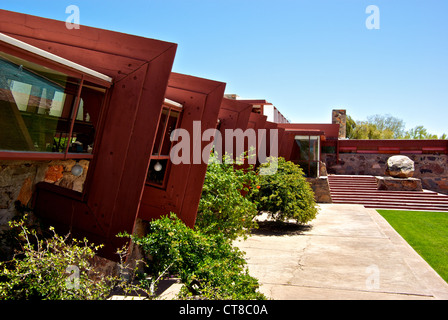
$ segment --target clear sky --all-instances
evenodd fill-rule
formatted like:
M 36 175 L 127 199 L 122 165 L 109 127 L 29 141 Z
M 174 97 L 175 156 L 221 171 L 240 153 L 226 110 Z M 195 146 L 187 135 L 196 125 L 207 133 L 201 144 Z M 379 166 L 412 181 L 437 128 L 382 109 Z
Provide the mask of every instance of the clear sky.
M 344 108 L 355 120 L 365 120 L 367 116 L 375 114 L 390 114 L 405 121 L 407 129 L 423 124 L 431 133 L 440 135 L 448 130 L 448 0 L 190 0 L 31 0 L 2 1 L 0 8 L 65 21 L 69 15 L 64 10 L 72 3 L 80 8 L 80 24 L 178 43 L 178 50 L 172 71 L 227 82 L 226 93 L 235 93 L 244 98 L 265 99 L 272 103 L 292 122 L 327 123 L 331 121 L 331 109 Z M 379 29 L 368 29 L 365 22 L 372 13 L 365 13 L 368 5 L 375 5 L 379 10 Z

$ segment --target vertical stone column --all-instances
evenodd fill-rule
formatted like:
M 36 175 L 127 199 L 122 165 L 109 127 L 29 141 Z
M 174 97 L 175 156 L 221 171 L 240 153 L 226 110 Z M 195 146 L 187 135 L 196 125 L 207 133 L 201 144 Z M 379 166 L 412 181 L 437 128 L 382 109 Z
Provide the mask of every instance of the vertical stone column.
M 342 109 L 335 109 L 333 110 L 332 111 L 332 124 L 339 124 L 339 131 L 338 138 L 346 139 L 346 110 Z

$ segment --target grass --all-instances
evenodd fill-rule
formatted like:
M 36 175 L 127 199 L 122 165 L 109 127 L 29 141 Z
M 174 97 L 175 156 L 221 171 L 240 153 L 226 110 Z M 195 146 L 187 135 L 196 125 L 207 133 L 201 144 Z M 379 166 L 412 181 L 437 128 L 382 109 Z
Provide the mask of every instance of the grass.
M 448 212 L 405 211 L 393 210 L 377 210 L 389 223 L 420 255 L 447 283 L 448 281 Z

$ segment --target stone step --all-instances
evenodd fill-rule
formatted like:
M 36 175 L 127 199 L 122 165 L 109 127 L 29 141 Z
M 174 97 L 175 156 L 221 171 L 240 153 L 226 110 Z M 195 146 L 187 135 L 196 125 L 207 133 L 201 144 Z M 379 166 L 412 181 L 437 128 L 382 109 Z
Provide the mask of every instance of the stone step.
M 334 201 L 353 201 L 366 203 L 371 202 L 388 204 L 387 203 L 413 204 L 430 205 L 439 205 L 448 207 L 448 199 L 441 198 L 439 199 L 420 199 L 408 197 L 409 198 L 399 198 L 401 199 L 393 198 L 385 198 L 371 197 L 355 196 L 351 197 L 349 196 L 341 197 L 333 196 L 332 199 Z
M 376 187 L 360 187 L 362 186 L 355 187 L 357 186 L 338 187 L 330 186 L 330 190 L 335 191 L 355 191 L 357 192 L 364 191 L 368 192 L 379 191 Z
M 429 191 L 395 191 L 371 190 L 363 190 L 360 193 L 360 189 L 348 189 L 340 190 L 330 189 L 331 193 L 335 195 L 345 195 L 362 194 L 374 196 L 402 196 L 407 195 L 417 197 L 448 197 L 448 196 Z
M 369 182 L 372 181 L 376 181 L 376 177 L 373 177 L 373 176 L 369 178 L 356 179 L 348 178 L 329 178 L 328 180 L 332 182 L 343 181 L 361 182 L 365 181 Z
M 336 184 L 366 184 L 364 183 L 371 184 L 377 184 L 376 179 L 372 180 L 329 180 L 329 183 Z
M 370 208 L 396 209 L 429 211 L 448 211 L 448 196 L 431 191 L 426 190 L 420 191 L 401 191 L 377 190 L 377 182 L 375 176 L 328 176 L 330 191 L 333 203 L 350 204 L 360 204 Z
M 395 205 L 389 206 L 385 205 L 381 206 L 375 205 L 365 205 L 363 206 L 367 208 L 378 209 L 401 210 L 418 211 L 431 211 L 444 212 L 448 212 L 448 209 L 444 208 L 435 207 L 429 206 L 405 206 Z
M 375 185 L 336 185 L 330 184 L 330 188 L 335 190 L 339 189 L 343 190 L 348 189 L 360 189 L 373 190 L 377 190 L 377 186 Z
M 412 201 L 422 203 L 448 203 L 448 199 L 446 198 L 436 198 L 414 197 L 391 197 L 385 196 L 375 197 L 363 195 L 346 195 L 344 196 L 332 195 L 332 199 L 335 200 L 356 200 L 360 201 L 365 200 L 388 201 Z
M 348 180 L 355 181 L 366 180 L 364 181 L 374 180 L 376 179 L 375 176 L 335 176 L 329 175 L 328 178 L 329 180 L 334 181 L 339 181 L 343 180 L 348 181 Z
M 332 185 L 338 185 L 342 186 L 349 185 L 377 185 L 377 183 L 376 181 L 372 182 L 341 182 L 337 181 L 339 182 L 330 181 L 332 182 L 328 182 Z
M 424 211 L 431 210 L 444 211 L 448 211 L 448 205 L 444 206 L 444 205 L 418 204 L 408 203 L 394 202 L 382 203 L 384 202 L 366 201 L 354 201 L 346 200 L 342 201 L 334 200 L 333 203 L 338 204 L 360 204 L 366 207 L 371 208 L 385 208 L 396 209 L 417 210 Z
M 330 181 L 328 182 L 332 185 L 377 185 L 377 181 L 376 180 L 374 181 Z
M 431 211 L 444 212 L 448 212 L 448 209 L 444 208 L 435 207 L 429 206 L 410 206 L 390 205 L 392 206 L 384 205 L 364 205 L 364 207 L 369 208 L 376 209 L 399 210 L 420 211 Z

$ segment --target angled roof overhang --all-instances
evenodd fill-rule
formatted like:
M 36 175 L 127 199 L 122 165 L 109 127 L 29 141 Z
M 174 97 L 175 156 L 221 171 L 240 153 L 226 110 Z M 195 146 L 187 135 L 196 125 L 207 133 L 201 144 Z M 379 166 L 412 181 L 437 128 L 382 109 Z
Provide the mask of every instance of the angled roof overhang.
M 24 51 L 30 54 L 44 59 L 75 71 L 95 78 L 108 83 L 111 84 L 113 80 L 112 78 L 108 76 L 79 64 L 34 46 L 24 42 L 2 33 L 0 33 L 0 44 L 7 45 L 14 48 Z
M 111 259 L 117 259 L 116 248 L 122 247 L 124 241 L 115 236 L 121 231 L 132 232 L 137 215 L 145 183 L 151 148 L 155 137 L 158 118 L 164 101 L 167 86 L 175 56 L 177 44 L 101 29 L 83 26 L 78 30 L 68 30 L 64 22 L 4 10 L 0 10 L 0 33 L 30 45 L 26 46 L 3 36 L 3 46 L 27 53 L 27 56 L 34 57 L 65 68 L 105 83 L 113 84 L 108 92 L 107 102 L 98 127 L 98 147 L 89 166 L 88 177 L 82 194 L 50 184 L 36 188 L 35 211 L 37 215 L 64 231 L 70 230 L 75 238 L 86 237 L 93 242 L 106 244 L 101 254 Z M 44 53 L 36 48 L 48 52 Z

